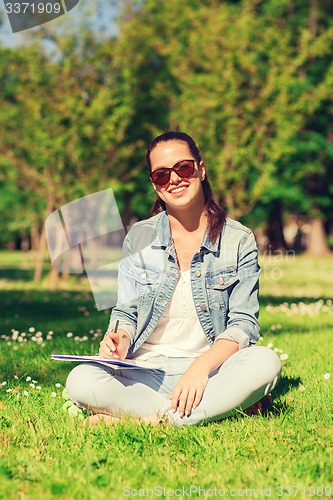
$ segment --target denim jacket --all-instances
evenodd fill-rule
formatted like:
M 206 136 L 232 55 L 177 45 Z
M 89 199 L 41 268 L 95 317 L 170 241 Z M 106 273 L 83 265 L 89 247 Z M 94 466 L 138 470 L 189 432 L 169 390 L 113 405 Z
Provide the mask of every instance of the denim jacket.
M 260 269 L 258 263 L 258 251 L 253 233 L 239 222 L 227 218 L 220 236 L 215 243 L 211 242 L 206 231 L 199 250 L 193 256 L 190 269 L 192 293 L 199 321 L 211 347 L 219 339 L 224 338 L 238 342 L 240 348 L 256 343 L 259 336 L 259 325 L 257 320 L 259 312 L 258 295 L 258 285 Z M 112 330 L 119 319 L 119 327 L 125 330 L 131 338 L 132 342 L 128 353 L 129 357 L 142 345 L 152 332 L 159 321 L 172 297 L 180 272 L 172 239 L 169 220 L 166 211 L 134 224 L 126 236 L 123 247 L 123 256 L 118 269 L 118 301 L 112 312 L 108 331 Z

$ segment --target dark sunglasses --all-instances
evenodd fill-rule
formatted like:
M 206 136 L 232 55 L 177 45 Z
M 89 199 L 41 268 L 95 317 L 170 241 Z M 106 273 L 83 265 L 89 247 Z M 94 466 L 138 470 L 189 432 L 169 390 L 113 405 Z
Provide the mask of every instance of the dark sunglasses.
M 184 160 L 177 162 L 174 166 L 170 168 L 164 167 L 157 169 L 151 172 L 150 177 L 151 181 L 156 185 L 160 187 L 167 185 L 169 183 L 171 175 L 171 171 L 174 171 L 179 177 L 184 178 L 190 178 L 194 174 L 196 161 L 193 158 L 188 160 Z

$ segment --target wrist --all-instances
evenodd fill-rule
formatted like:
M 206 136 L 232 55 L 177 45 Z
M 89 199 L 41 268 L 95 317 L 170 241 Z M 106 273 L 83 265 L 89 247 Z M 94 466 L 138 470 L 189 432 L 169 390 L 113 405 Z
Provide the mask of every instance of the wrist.
M 210 366 L 209 360 L 202 354 L 190 365 L 190 368 L 192 368 L 198 372 L 200 371 L 200 373 L 209 375 L 211 371 Z

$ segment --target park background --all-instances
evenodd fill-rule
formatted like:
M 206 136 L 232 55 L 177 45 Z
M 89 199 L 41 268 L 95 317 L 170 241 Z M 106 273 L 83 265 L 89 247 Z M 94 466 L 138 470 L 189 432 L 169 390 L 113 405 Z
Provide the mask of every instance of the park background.
M 333 493 L 332 379 L 333 356 L 330 349 L 332 332 L 333 166 L 333 0 L 276 0 L 220 1 L 214 0 L 91 2 L 82 0 L 70 15 L 26 32 L 1 38 L 0 51 L 0 292 L 1 322 L 0 455 L 1 494 L 18 499 L 60 496 L 64 498 L 118 498 L 127 484 L 132 488 L 194 484 L 204 487 L 255 488 L 259 497 L 263 487 L 300 487 L 293 497 L 319 496 L 323 486 L 323 497 Z M 62 412 L 61 392 L 70 366 L 50 361 L 52 351 L 93 354 L 107 325 L 109 310 L 97 312 L 86 275 L 71 275 L 51 269 L 46 246 L 44 222 L 50 213 L 77 198 L 112 187 L 125 227 L 148 216 L 154 197 L 145 163 L 145 149 L 155 136 L 167 130 L 183 130 L 193 136 L 202 152 L 217 202 L 232 216 L 254 229 L 261 253 L 261 343 L 277 350 L 284 364 L 284 373 L 272 407 L 262 416 L 250 418 L 241 414 L 229 420 L 197 429 L 158 429 L 126 423 L 117 429 L 83 430 L 79 421 Z

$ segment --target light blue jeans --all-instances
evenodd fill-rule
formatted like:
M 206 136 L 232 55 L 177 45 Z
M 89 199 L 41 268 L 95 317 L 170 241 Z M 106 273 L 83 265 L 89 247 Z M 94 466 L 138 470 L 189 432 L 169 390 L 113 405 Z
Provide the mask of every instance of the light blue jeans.
M 181 376 L 194 360 L 194 358 L 169 358 L 162 356 L 154 358 L 154 364 L 160 366 L 163 370 L 129 369 L 116 370 L 96 363 L 86 363 L 76 366 L 69 374 L 66 385 L 69 394 L 73 402 L 79 407 L 89 409 L 99 413 L 106 413 L 116 416 L 145 417 L 157 414 L 164 414 L 172 424 L 179 426 L 199 424 L 203 422 L 217 420 L 234 414 L 237 409 L 245 409 L 272 391 L 277 383 L 281 370 L 281 363 L 274 351 L 262 346 L 256 346 L 241 349 L 229 358 L 215 371 L 211 374 L 200 404 L 193 410 L 190 415 L 181 417 L 178 412 L 172 411 L 169 397 Z

